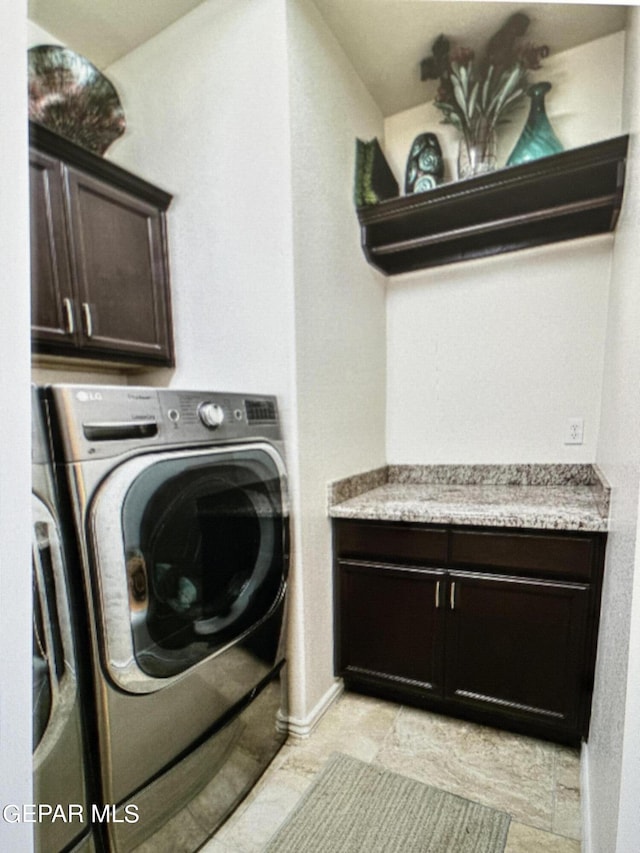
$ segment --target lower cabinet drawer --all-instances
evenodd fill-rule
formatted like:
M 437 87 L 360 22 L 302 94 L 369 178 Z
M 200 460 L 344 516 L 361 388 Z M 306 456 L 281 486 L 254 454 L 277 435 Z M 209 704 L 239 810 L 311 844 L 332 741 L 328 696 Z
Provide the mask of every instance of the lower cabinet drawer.
M 451 563 L 456 565 L 486 567 L 510 570 L 521 570 L 551 577 L 568 578 L 589 582 L 593 572 L 595 543 L 593 538 L 567 535 L 550 535 L 531 533 L 511 533 L 453 530 L 451 534 Z
M 446 529 L 394 524 L 372 524 L 357 522 L 340 522 L 335 529 L 335 550 L 338 557 L 370 558 L 377 561 L 420 563 L 442 563 L 447 559 L 448 541 L 448 533 Z

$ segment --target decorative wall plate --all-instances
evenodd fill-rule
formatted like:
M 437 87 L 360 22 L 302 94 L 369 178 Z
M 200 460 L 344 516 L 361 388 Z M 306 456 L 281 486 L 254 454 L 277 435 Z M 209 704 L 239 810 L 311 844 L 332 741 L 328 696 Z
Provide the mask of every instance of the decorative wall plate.
M 39 45 L 28 50 L 29 86 L 29 118 L 68 139 L 102 156 L 113 141 L 123 134 L 126 126 L 125 117 L 117 92 L 109 80 L 87 59 L 67 48 L 55 45 Z

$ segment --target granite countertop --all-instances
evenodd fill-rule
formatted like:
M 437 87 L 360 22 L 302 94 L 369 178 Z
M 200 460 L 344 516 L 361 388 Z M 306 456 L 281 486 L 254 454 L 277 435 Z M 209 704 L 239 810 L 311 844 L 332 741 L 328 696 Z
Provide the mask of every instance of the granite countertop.
M 402 465 L 386 466 L 332 483 L 329 488 L 329 515 L 334 518 L 414 522 L 585 531 L 607 531 L 610 489 L 596 466 L 585 464 L 571 465 L 449 465 L 419 466 Z

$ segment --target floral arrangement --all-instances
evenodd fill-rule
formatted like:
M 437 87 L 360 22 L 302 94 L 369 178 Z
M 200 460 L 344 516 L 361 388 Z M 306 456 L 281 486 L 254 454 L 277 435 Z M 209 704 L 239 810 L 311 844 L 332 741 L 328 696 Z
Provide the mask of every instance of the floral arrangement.
M 549 56 L 549 47 L 520 42 L 531 22 L 526 14 L 519 12 L 512 15 L 487 43 L 483 57 L 477 59 L 474 51 L 466 47 L 458 47 L 452 50 L 448 38 L 441 34 L 432 45 L 432 54 L 421 62 L 421 80 L 435 79 L 440 81 L 434 105 L 444 114 L 443 123 L 453 124 L 460 132 L 468 146 L 475 144 L 495 131 L 498 125 L 508 120 L 507 115 L 520 105 L 528 87 L 527 71 L 541 68 L 540 60 Z

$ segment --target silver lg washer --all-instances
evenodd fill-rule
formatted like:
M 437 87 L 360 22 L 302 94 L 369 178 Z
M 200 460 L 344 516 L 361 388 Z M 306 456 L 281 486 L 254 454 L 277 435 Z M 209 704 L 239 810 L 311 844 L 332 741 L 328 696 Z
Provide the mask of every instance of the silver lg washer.
M 285 661 L 282 637 L 288 558 L 288 514 L 286 473 L 277 404 L 272 396 L 193 392 L 149 388 L 59 385 L 47 388 L 48 408 L 59 473 L 71 508 L 77 541 L 78 579 L 83 586 L 90 627 L 90 647 L 97 718 L 100 776 L 104 803 L 115 805 L 120 819 L 108 824 L 112 848 L 128 852 L 155 832 L 204 787 L 208 793 L 209 826 L 203 827 L 202 843 L 254 783 L 285 739 L 276 726 L 276 714 L 285 702 L 282 687 Z M 248 752 L 252 760 L 235 761 L 233 786 L 224 778 L 237 756 Z

